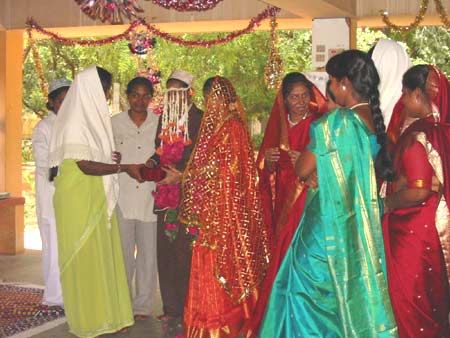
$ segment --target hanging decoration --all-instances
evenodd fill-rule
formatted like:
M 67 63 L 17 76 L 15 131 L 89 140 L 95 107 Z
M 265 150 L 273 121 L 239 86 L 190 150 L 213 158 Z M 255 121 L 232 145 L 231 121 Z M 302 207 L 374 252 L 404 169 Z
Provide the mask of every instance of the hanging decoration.
M 436 9 L 439 15 L 442 22 L 446 28 L 450 29 L 450 21 L 448 18 L 448 14 L 443 5 L 441 0 L 435 0 L 435 3 Z
M 36 31 L 41 34 L 45 35 L 60 43 L 64 45 L 68 45 L 89 46 L 99 46 L 104 45 L 111 44 L 120 40 L 124 39 L 128 40 L 130 35 L 134 30 L 134 29 L 140 25 L 140 20 L 133 21 L 130 25 L 123 33 L 107 38 L 98 40 L 86 39 L 81 39 L 77 40 L 63 37 L 53 32 L 47 30 L 43 28 L 38 24 L 31 18 L 29 18 L 26 23 L 29 28 Z
M 268 88 L 273 89 L 279 88 L 282 80 L 283 74 L 283 61 L 279 52 L 278 47 L 278 36 L 276 30 L 277 25 L 276 18 L 275 14 L 271 17 L 270 26 L 271 24 L 270 43 L 270 51 L 268 61 L 265 68 L 265 80 Z
M 153 25 L 148 23 L 143 19 L 138 19 L 132 22 L 128 28 L 121 34 L 104 39 L 98 40 L 82 39 L 78 40 L 61 37 L 60 35 L 45 29 L 40 26 L 31 18 L 27 20 L 27 25 L 31 28 L 42 34 L 46 35 L 59 42 L 66 45 L 96 46 L 110 44 L 119 40 L 124 39 L 129 40 L 131 34 L 138 26 L 142 26 L 146 28 L 149 34 L 156 36 L 180 45 L 194 47 L 201 47 L 208 48 L 212 46 L 227 43 L 241 36 L 249 33 L 255 30 L 256 27 L 260 25 L 262 21 L 280 11 L 278 7 L 269 6 L 263 11 L 255 17 L 251 19 L 247 27 L 228 33 L 225 37 L 209 40 L 187 40 L 180 37 L 169 34 L 160 30 Z
M 130 48 L 131 53 L 139 55 L 144 55 L 148 53 L 148 50 L 154 48 L 155 42 L 156 42 L 154 38 L 146 32 L 138 32 L 134 30 L 130 33 L 129 38 L 130 43 L 128 44 L 129 50 Z
M 418 26 L 424 19 L 424 17 L 428 9 L 429 0 L 422 0 L 419 7 L 419 12 L 417 13 L 413 22 L 407 26 L 399 26 L 391 22 L 388 15 L 388 11 L 380 11 L 380 14 L 384 23 L 392 30 L 399 31 L 405 33 L 413 30 L 418 27 Z M 442 0 L 434 0 L 435 5 L 438 13 L 443 24 L 448 28 L 450 28 L 450 22 L 448 18 L 448 15 L 442 3 Z
M 161 86 L 161 72 L 158 66 L 152 50 L 147 53 L 147 58 L 145 66 L 139 68 L 144 70 L 138 71 L 137 76 L 145 77 L 151 81 L 153 85 L 154 91 L 153 97 L 149 105 L 150 110 L 157 115 L 161 115 L 163 111 L 163 90 Z
M 92 19 L 96 20 L 98 19 L 104 22 L 109 22 L 112 24 L 119 24 L 123 23 L 123 19 L 125 16 L 128 20 L 132 20 L 133 18 L 137 18 L 137 13 L 142 13 L 144 10 L 140 6 L 135 0 L 75 0 L 76 3 L 80 5 L 81 10 Z
M 28 41 L 32 54 L 38 77 L 38 81 L 41 92 L 44 98 L 47 98 L 48 94 L 48 89 L 47 84 L 45 80 L 42 64 L 39 53 L 34 40 L 32 36 L 31 29 L 27 29 Z
M 159 6 L 163 7 L 167 9 L 173 9 L 181 12 L 192 11 L 204 11 L 209 10 L 215 7 L 219 2 L 224 0 L 150 0 L 155 4 Z M 147 0 L 145 1 L 151 1 Z

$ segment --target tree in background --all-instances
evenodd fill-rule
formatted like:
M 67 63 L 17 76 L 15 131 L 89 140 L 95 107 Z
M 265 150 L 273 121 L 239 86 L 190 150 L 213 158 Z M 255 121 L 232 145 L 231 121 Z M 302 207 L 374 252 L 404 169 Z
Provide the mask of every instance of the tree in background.
M 270 111 L 276 91 L 267 89 L 263 75 L 269 51 L 269 32 L 259 31 L 241 37 L 226 44 L 207 48 L 197 48 L 180 46 L 158 38 L 153 52 L 162 74 L 163 83 L 173 69 L 185 69 L 196 76 L 195 86 L 196 91 L 195 102 L 202 104 L 201 90 L 204 80 L 213 75 L 217 74 L 228 77 L 234 84 L 241 99 L 249 119 L 257 119 L 264 122 Z M 64 46 L 53 40 L 39 40 L 37 43 L 46 81 L 64 76 L 72 79 L 78 71 L 93 64 L 97 64 L 113 72 L 115 82 L 121 84 L 122 101 L 121 109 L 125 109 L 126 100 L 124 94 L 126 84 L 144 64 L 142 56 L 137 56 L 130 53 L 127 40 L 108 45 L 93 47 Z M 358 29 L 358 49 L 368 51 L 378 39 L 387 37 L 404 43 L 415 64 L 420 63 L 436 64 L 445 74 L 450 75 L 450 32 L 442 27 L 420 27 L 406 34 L 397 33 L 387 30 Z M 279 31 L 279 49 L 284 61 L 285 72 L 312 70 L 311 57 L 311 31 Z M 46 115 L 45 100 L 39 88 L 37 72 L 30 53 L 24 62 L 23 89 L 24 114 Z M 199 35 L 182 35 L 187 39 L 208 39 L 218 36 L 212 33 Z

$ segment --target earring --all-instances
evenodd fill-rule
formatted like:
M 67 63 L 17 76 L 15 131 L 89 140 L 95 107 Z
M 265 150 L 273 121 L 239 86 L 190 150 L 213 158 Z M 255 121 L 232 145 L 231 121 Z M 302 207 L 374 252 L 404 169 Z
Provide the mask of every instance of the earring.
M 344 85 L 342 85 L 342 90 L 345 91 L 346 90 L 346 86 Z

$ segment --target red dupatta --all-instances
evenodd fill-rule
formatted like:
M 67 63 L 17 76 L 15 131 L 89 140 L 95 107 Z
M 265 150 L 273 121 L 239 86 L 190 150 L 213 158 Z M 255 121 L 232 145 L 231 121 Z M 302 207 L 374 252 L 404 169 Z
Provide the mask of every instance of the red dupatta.
M 270 227 L 270 231 L 277 233 L 284 224 L 288 217 L 288 213 L 303 189 L 303 185 L 296 178 L 293 165 L 289 161 L 287 153 L 290 150 L 303 151 L 309 142 L 309 126 L 311 122 L 327 111 L 326 99 L 314 84 L 311 94 L 310 109 L 312 116 L 302 121 L 292 128 L 289 128 L 288 117 L 285 104 L 281 88 L 279 91 L 275 100 L 265 131 L 264 138 L 257 157 L 257 162 L 259 177 L 259 189 L 261 193 L 261 197 L 264 217 L 264 223 Z M 290 182 L 279 182 L 278 167 L 271 173 L 265 166 L 265 152 L 267 148 L 279 147 L 281 153 L 280 160 L 287 159 L 283 161 L 288 172 L 285 178 Z M 284 185 L 283 195 L 277 194 L 280 184 Z M 282 205 L 282 210 L 278 210 L 277 205 Z
M 436 163 L 440 163 L 442 170 L 442 194 L 449 209 L 450 197 L 450 124 L 447 120 L 450 118 L 448 97 L 449 89 L 449 83 L 445 75 L 433 66 L 428 66 L 435 76 L 431 73 L 428 75 L 426 88 L 427 94 L 440 114 L 440 122 L 436 122 L 435 117 L 429 117 L 420 119 L 411 124 L 403 133 L 400 138 L 395 151 L 402 154 L 412 143 L 419 132 L 425 134 L 427 143 L 431 146 L 431 149 L 427 149 L 429 160 L 435 170 L 440 170 L 440 168 L 435 168 Z M 446 226 L 446 229 L 438 229 L 440 239 L 443 252 L 449 280 L 450 282 L 450 228 Z
M 432 102 L 440 113 L 440 121 L 450 123 L 449 92 L 450 88 L 448 79 L 442 72 L 432 65 L 426 65 L 433 74 L 433 81 L 427 84 L 427 93 L 430 97 Z M 394 146 L 397 142 L 406 119 L 406 115 L 404 111 L 404 106 L 400 98 L 394 108 L 392 116 L 389 124 L 387 127 L 387 135 Z

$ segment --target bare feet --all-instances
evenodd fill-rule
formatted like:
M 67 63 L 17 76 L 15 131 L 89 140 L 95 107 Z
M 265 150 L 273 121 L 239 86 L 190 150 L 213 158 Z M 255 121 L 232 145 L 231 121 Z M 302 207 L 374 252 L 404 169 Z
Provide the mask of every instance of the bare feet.
M 123 327 L 123 328 L 117 331 L 116 333 L 126 333 L 128 332 L 130 327 Z
M 159 321 L 166 322 L 167 322 L 175 318 L 176 317 L 173 317 L 169 315 L 161 314 L 163 315 L 161 315 L 155 318 Z

